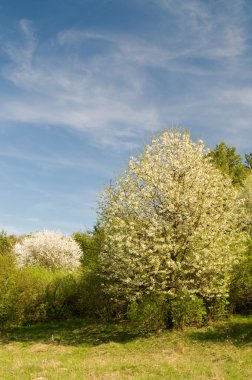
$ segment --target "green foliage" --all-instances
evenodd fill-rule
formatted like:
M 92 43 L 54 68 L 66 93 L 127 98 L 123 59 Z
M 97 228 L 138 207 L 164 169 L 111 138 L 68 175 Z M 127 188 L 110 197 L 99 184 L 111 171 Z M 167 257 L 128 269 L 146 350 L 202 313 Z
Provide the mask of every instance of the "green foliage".
M 18 290 L 17 275 L 18 271 L 15 265 L 15 261 L 13 253 L 13 247 L 15 243 L 18 239 L 14 236 L 7 236 L 6 232 L 2 230 L 0 233 L 0 331 L 4 331 L 7 325 L 17 320 L 18 316 Z
M 59 320 L 77 317 L 82 315 L 106 319 L 114 318 L 120 314 L 120 307 L 110 300 L 102 291 L 102 287 L 101 280 L 98 275 L 98 270 L 97 259 L 103 239 L 103 231 L 97 226 L 92 234 L 87 235 L 78 233 L 74 235 L 84 252 L 82 271 L 77 271 L 68 274 L 66 270 L 56 270 L 52 271 L 37 265 L 32 265 L 16 268 L 13 255 L 9 255 L 12 251 L 13 242 L 3 231 L 0 237 L 0 245 L 3 253 L 0 257 L 0 322 L 3 328 L 12 322 L 19 323 L 24 325 L 52 320 Z
M 82 257 L 81 258 L 81 262 L 83 266 L 90 265 L 92 265 L 94 257 L 93 256 L 93 240 L 92 236 L 89 235 L 91 234 L 85 233 L 77 232 L 72 235 L 73 239 L 77 242 L 83 253 Z
M 166 323 L 167 305 L 164 297 L 160 296 L 150 296 L 145 298 L 140 302 L 133 302 L 128 306 L 127 316 L 130 322 L 131 326 L 134 331 L 138 333 L 145 334 L 151 333 L 162 329 L 166 327 Z
M 104 232 L 102 228 L 98 224 L 94 227 L 94 231 L 85 233 L 77 232 L 73 234 L 73 239 L 77 242 L 83 253 L 81 260 L 81 262 L 86 271 L 90 270 L 94 270 L 97 265 L 98 260 L 98 256 L 101 251 L 102 246 L 104 241 Z
M 245 154 L 245 164 L 248 169 L 252 170 L 252 152 L 249 154 Z
M 0 332 L 4 331 L 8 323 L 15 320 L 17 310 L 16 306 L 17 296 L 16 288 L 15 277 L 16 270 L 13 262 L 13 258 L 5 254 L 1 254 L 0 257 Z
M 45 299 L 44 304 L 46 308 L 47 320 L 61 320 L 73 317 L 78 315 L 78 311 L 79 291 L 78 293 L 79 276 L 76 272 L 76 274 L 59 273 L 54 276 L 54 280 L 49 283 L 46 289 Z
M 220 169 L 223 173 L 230 176 L 234 185 L 241 186 L 249 173 L 246 167 L 243 163 L 240 155 L 236 153 L 236 147 L 229 147 L 223 142 L 219 143 L 221 144 L 216 145 L 215 149 L 211 152 L 210 152 L 209 156 L 211 156 L 216 167 Z
M 73 234 L 73 238 L 79 245 L 83 253 L 81 261 L 82 265 L 82 275 L 78 285 L 79 289 L 79 309 L 82 316 L 99 318 L 103 320 L 120 319 L 125 312 L 125 307 L 118 304 L 111 300 L 109 296 L 103 292 L 103 288 L 102 281 L 99 275 L 100 270 L 99 255 L 102 249 L 104 242 L 104 231 L 98 223 L 94 228 L 94 230 L 86 233 L 82 233 L 78 232 Z
M 0 254 L 3 255 L 8 255 L 12 253 L 13 245 L 13 239 L 12 239 L 6 235 L 8 234 L 3 230 L 0 233 Z
M 103 292 L 103 286 L 102 281 L 100 277 L 98 268 L 92 272 L 84 271 L 81 279 L 79 285 L 79 298 L 78 302 L 80 313 L 83 316 L 91 318 L 96 318 L 100 319 L 104 321 L 116 320 L 120 320 L 124 318 L 126 312 L 127 306 L 123 303 L 116 302 L 112 299 L 107 294 Z
M 243 313 L 247 313 L 247 314 L 252 312 L 252 239 L 248 245 L 248 249 L 247 254 L 244 258 L 242 262 L 235 267 L 232 281 L 230 291 L 230 300 L 232 308 L 236 312 Z
M 42 322 L 53 320 L 61 320 L 76 316 L 79 316 L 79 273 L 69 273 L 62 271 L 55 271 L 53 272 L 47 269 L 39 267 L 26 267 L 19 269 L 16 280 L 19 294 L 18 299 L 18 321 L 23 324 L 26 324 Z
M 182 329 L 186 326 L 192 326 L 190 325 L 198 326 L 202 326 L 205 319 L 207 312 L 203 300 L 195 295 L 188 294 L 182 291 L 178 291 L 177 295 L 170 299 L 169 304 L 169 319 L 173 327 L 180 329 Z
M 219 320 L 223 320 L 229 316 L 230 311 L 229 302 L 227 299 L 227 298 L 222 297 L 220 298 L 216 298 L 212 300 L 210 301 L 212 302 L 207 302 L 207 314 L 208 320 L 215 321 Z
M 17 307 L 18 305 L 18 322 L 22 324 L 28 324 L 33 323 L 42 322 L 47 320 L 47 307 L 46 292 L 47 288 L 54 278 L 56 274 L 44 268 L 30 266 L 23 268 L 19 268 L 16 274 L 16 280 L 18 296 Z
M 22 268 L 16 268 L 11 257 L 0 255 L 0 323 L 2 331 L 8 324 L 15 322 L 24 325 L 52 320 L 60 320 L 76 316 L 79 316 L 79 297 L 81 297 L 80 290 L 80 277 L 78 273 L 66 273 L 62 271 L 53 271 L 40 267 L 29 266 Z

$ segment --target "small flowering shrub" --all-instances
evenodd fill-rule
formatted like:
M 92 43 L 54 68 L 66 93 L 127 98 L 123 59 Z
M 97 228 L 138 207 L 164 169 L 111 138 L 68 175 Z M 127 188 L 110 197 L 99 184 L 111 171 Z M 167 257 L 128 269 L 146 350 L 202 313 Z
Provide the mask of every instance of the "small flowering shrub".
M 65 269 L 72 270 L 76 268 L 80 265 L 80 260 L 82 253 L 77 243 L 70 237 L 65 236 L 58 232 L 48 231 L 43 231 L 41 232 L 37 232 L 28 237 L 25 237 L 23 241 L 15 245 L 15 252 L 17 256 L 18 263 L 20 267 L 31 265 L 38 265 L 52 270 L 59 269 Z

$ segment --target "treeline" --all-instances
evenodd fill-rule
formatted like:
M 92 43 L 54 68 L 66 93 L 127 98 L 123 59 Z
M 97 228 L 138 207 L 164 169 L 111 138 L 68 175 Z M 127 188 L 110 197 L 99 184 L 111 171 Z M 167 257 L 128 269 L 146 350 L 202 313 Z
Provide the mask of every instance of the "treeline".
M 252 312 L 252 153 L 246 155 L 244 160 L 234 149 L 222 142 L 209 153 L 202 142 L 192 142 L 188 132 L 169 130 L 156 137 L 141 156 L 132 159 L 124 175 L 107 189 L 100 200 L 99 220 L 93 230 L 87 233 L 75 232 L 70 239 L 54 232 L 43 232 L 21 237 L 9 236 L 3 231 L 0 235 L 0 325 L 2 333 L 10 324 L 27 324 L 82 317 L 104 319 L 110 321 L 129 320 L 136 331 L 152 331 L 168 327 L 182 328 L 187 325 L 202 325 L 213 319 L 222 318 L 233 312 L 248 313 Z

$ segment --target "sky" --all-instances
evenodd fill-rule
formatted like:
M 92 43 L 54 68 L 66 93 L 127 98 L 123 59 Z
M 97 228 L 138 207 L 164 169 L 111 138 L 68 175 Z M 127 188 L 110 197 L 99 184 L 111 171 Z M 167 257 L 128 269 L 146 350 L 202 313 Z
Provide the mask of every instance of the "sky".
M 61 231 L 65 234 L 91 229 L 97 221 L 97 200 L 102 189 L 126 168 L 129 157 L 138 153 L 154 134 L 166 128 L 180 126 L 190 131 L 193 139 L 203 139 L 211 149 L 223 139 L 228 145 L 235 146 L 241 155 L 252 152 L 252 0 L 246 0 L 21 0 L 1 0 L 0 7 L 0 228 L 15 234 L 23 234 L 45 229 Z

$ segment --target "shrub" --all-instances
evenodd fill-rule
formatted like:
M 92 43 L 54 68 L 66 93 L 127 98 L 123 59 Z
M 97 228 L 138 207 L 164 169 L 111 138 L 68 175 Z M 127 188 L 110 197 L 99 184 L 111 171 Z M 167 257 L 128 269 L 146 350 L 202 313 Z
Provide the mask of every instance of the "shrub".
M 6 327 L 12 323 L 16 323 L 25 325 L 33 323 L 44 322 L 52 320 L 61 320 L 71 317 L 80 316 L 80 299 L 81 295 L 80 288 L 80 274 L 57 270 L 53 271 L 39 266 L 29 266 L 18 268 L 15 267 L 13 257 L 6 255 L 0 255 L 0 331 L 3 331 Z
M 13 243 L 11 238 L 7 236 L 6 232 L 2 230 L 0 233 L 0 254 L 3 255 L 8 255 L 12 253 L 13 247 Z
M 153 296 L 145 297 L 143 301 L 138 302 L 134 301 L 128 307 L 127 316 L 134 331 L 138 333 L 145 334 L 155 332 L 166 327 L 167 309 L 167 305 L 163 296 L 158 296 Z
M 22 324 L 28 324 L 47 321 L 48 320 L 46 292 L 49 285 L 55 277 L 55 272 L 50 271 L 45 268 L 33 266 L 28 266 L 23 268 L 19 268 L 16 274 L 16 284 L 18 295 L 17 303 L 18 311 L 18 322 Z
M 216 320 L 220 320 L 224 319 L 228 317 L 230 313 L 230 307 L 228 299 L 223 297 L 219 297 L 221 298 L 216 298 L 207 302 L 206 301 L 207 315 L 208 320 L 212 320 L 212 321 Z
M 203 323 L 207 313 L 203 300 L 195 295 L 192 295 L 188 293 L 182 292 L 184 291 L 179 291 L 176 296 L 170 299 L 169 304 L 169 318 L 171 323 L 174 328 L 182 329 L 186 326 L 190 326 L 192 325 L 197 326 L 201 326 Z
M 98 270 L 93 271 L 83 271 L 79 285 L 79 300 L 78 302 L 81 315 L 86 317 L 97 318 L 106 321 L 116 320 L 120 320 L 124 318 L 127 310 L 127 305 L 124 303 L 116 302 L 106 293 L 104 293 L 102 283 Z
M 16 303 L 17 299 L 16 283 L 15 278 L 16 270 L 13 262 L 13 258 L 7 255 L 2 255 L 1 253 L 0 258 L 0 332 L 3 332 L 8 323 L 13 322 L 16 318 L 17 311 L 17 307 Z
M 232 279 L 230 291 L 230 300 L 231 306 L 234 312 L 245 313 L 252 313 L 252 240 L 249 242 L 247 254 L 244 258 L 242 262 L 241 262 L 235 267 Z
M 18 264 L 22 267 L 28 265 L 38 265 L 52 270 L 59 269 L 65 269 L 72 270 L 79 266 L 82 253 L 76 242 L 70 237 L 65 236 L 58 232 L 43 231 L 35 233 L 28 237 L 25 237 L 23 241 L 15 245 L 15 251 L 18 260 Z
M 103 320 L 120 319 L 126 314 L 126 306 L 112 300 L 108 294 L 104 293 L 102 281 L 99 275 L 100 271 L 99 255 L 102 249 L 104 242 L 104 232 L 98 223 L 92 232 L 84 233 L 77 232 L 73 234 L 73 238 L 79 245 L 83 253 L 83 256 L 81 260 L 82 266 L 82 272 L 78 286 L 79 290 L 78 308 L 82 316 L 99 318 Z
M 80 316 L 79 307 L 79 280 L 79 274 L 77 274 L 60 272 L 55 275 L 53 280 L 49 283 L 46 289 L 45 300 L 46 309 L 47 315 L 47 320 L 59 320 L 66 319 L 71 317 Z
M 79 273 L 68 273 L 64 271 L 52 271 L 45 268 L 29 266 L 24 268 L 20 268 L 17 272 L 16 279 L 16 286 L 18 295 L 17 306 L 18 312 L 17 321 L 24 325 L 33 323 L 44 322 L 54 320 L 62 320 L 80 315 L 79 308 L 79 296 L 80 298 L 79 286 L 80 278 Z

